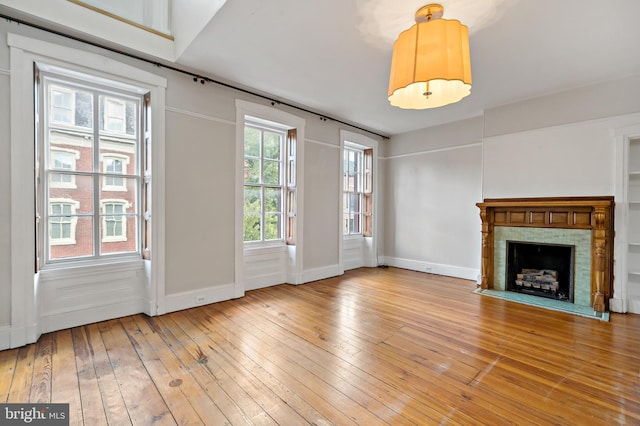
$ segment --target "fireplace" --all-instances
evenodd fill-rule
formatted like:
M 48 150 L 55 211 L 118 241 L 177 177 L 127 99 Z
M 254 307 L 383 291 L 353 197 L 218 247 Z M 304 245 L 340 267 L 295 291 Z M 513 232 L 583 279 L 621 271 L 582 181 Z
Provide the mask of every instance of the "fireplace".
M 574 255 L 575 247 L 571 245 L 523 242 L 517 241 L 507 241 L 506 284 L 505 290 L 574 303 Z
M 555 298 L 560 291 L 567 297 L 567 302 L 592 307 L 597 312 L 608 311 L 608 303 L 613 291 L 613 214 L 614 208 L 613 197 L 554 197 L 543 198 L 486 199 L 478 204 L 482 225 L 482 273 L 481 288 L 511 292 L 510 281 L 518 281 L 518 274 L 524 276 L 547 270 L 554 271 L 559 278 Z M 570 267 L 546 264 L 516 266 L 516 270 L 508 271 L 507 265 L 514 256 L 507 247 L 507 243 L 515 241 L 535 246 L 533 251 L 545 249 L 552 245 L 573 247 L 571 254 L 562 254 L 563 248 L 548 257 L 553 258 L 570 256 Z M 549 276 L 554 272 L 548 272 L 539 278 L 528 276 L 531 282 L 540 281 L 542 291 L 536 291 L 537 295 L 547 297 L 554 287 L 545 283 L 554 281 Z M 523 282 L 520 290 L 527 288 L 524 292 L 532 292 L 533 285 L 528 286 Z M 524 271 L 521 269 L 537 269 L 538 272 Z M 568 280 L 573 282 L 571 288 Z

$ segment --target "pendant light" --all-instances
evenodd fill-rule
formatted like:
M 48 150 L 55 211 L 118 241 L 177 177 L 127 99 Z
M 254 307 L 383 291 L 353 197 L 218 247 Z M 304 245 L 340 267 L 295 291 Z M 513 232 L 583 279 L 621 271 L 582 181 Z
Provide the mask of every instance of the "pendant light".
M 388 96 L 391 105 L 406 109 L 424 109 L 438 107 L 457 102 L 471 93 L 471 71 L 468 32 L 468 28 L 457 20 L 442 20 L 444 9 L 440 4 L 429 4 L 419 9 L 415 15 L 416 24 L 400 34 L 394 45 L 390 76 Z

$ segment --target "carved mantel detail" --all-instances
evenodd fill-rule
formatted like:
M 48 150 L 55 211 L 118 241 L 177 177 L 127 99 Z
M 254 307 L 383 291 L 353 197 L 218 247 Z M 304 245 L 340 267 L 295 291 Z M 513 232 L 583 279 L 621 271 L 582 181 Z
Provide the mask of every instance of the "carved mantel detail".
M 608 310 L 608 301 L 613 292 L 613 252 L 614 222 L 613 218 L 614 206 L 613 197 L 555 197 L 551 198 L 532 198 L 486 199 L 482 203 L 478 203 L 482 225 L 482 238 L 481 289 L 493 289 L 494 226 L 578 229 L 588 229 L 592 231 L 591 263 L 591 303 L 595 311 L 602 312 Z

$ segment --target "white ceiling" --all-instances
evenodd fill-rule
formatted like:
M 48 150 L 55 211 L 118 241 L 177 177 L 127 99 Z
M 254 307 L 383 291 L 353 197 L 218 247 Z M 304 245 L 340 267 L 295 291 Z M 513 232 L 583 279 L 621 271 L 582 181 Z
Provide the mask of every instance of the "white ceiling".
M 393 43 L 398 33 L 414 24 L 414 12 L 428 2 L 411 0 L 228 0 L 178 59 L 178 63 L 200 70 L 207 75 L 261 91 L 321 113 L 391 135 L 480 115 L 485 109 L 543 95 L 640 73 L 640 0 L 442 0 L 446 19 L 457 19 L 469 26 L 473 81 L 471 95 L 454 105 L 419 111 L 398 109 L 389 105 L 387 98 L 389 68 Z

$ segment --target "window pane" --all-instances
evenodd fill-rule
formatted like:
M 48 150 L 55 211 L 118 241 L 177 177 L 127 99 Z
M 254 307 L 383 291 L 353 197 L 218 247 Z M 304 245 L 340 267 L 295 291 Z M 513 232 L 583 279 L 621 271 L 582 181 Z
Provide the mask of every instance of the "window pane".
M 244 152 L 245 156 L 260 157 L 260 151 L 261 153 L 260 144 L 260 137 L 261 133 L 258 129 L 251 127 L 245 127 L 245 131 Z
M 260 213 L 262 209 L 261 194 L 261 190 L 260 188 L 245 186 L 244 191 L 244 213 Z
M 265 188 L 265 204 L 264 209 L 266 213 L 272 213 L 276 212 L 280 213 L 282 210 L 281 201 L 282 195 L 282 190 L 279 188 Z
M 281 163 L 277 161 L 264 160 L 264 164 L 263 183 L 266 185 L 279 185 L 281 182 L 280 175 L 281 177 L 280 169 Z
M 260 163 L 259 159 L 249 158 L 244 158 L 244 183 L 260 183 Z
M 277 160 L 281 160 L 280 151 L 281 153 L 282 134 L 265 131 L 264 134 L 264 158 L 268 159 Z
M 93 244 L 92 233 L 93 221 L 92 217 L 80 216 L 68 216 L 64 217 L 50 217 L 48 225 L 49 229 L 49 259 L 54 260 L 73 257 L 84 257 L 93 255 Z
M 261 241 L 260 220 L 260 214 L 248 214 L 244 213 L 244 227 L 243 231 L 244 237 L 244 241 Z
M 100 109 L 99 113 L 100 125 L 100 129 L 110 133 L 117 133 L 127 137 L 136 137 L 138 103 L 130 99 L 118 97 L 114 95 L 104 96 L 104 95 L 99 98 Z
M 349 195 L 350 209 L 353 212 L 358 213 L 361 211 L 360 194 L 355 193 Z
M 281 221 L 282 215 L 279 213 L 266 213 L 265 215 L 264 240 L 273 240 L 281 238 Z
M 51 112 L 50 118 L 53 122 L 72 125 L 74 124 L 74 108 L 73 93 L 60 88 L 52 87 L 50 96 Z
M 89 214 L 93 213 L 93 178 L 90 176 L 86 176 L 74 175 L 75 183 L 75 187 L 71 188 L 67 187 L 60 187 L 53 185 L 49 185 L 48 198 L 50 205 L 54 205 L 60 203 L 66 203 L 70 205 L 76 205 L 74 214 Z
M 123 212 L 130 213 L 137 213 L 137 179 L 133 178 L 128 178 L 118 177 L 119 181 L 114 181 L 115 177 L 105 176 L 103 178 L 103 182 L 120 183 L 120 186 L 107 186 L 103 185 L 99 195 L 100 197 L 101 213 L 107 213 L 105 209 L 114 204 L 116 209 L 121 207 L 125 208 Z M 116 211 L 110 211 L 113 213 L 119 213 Z

